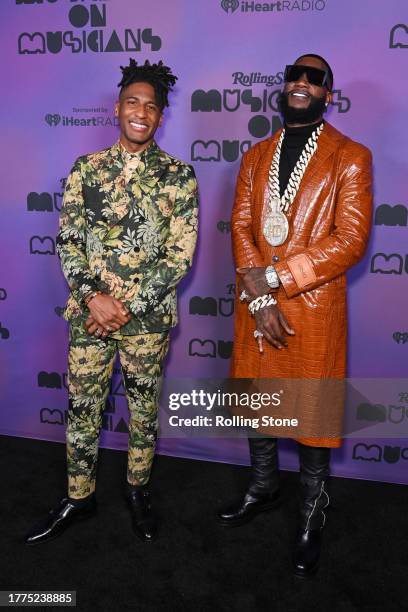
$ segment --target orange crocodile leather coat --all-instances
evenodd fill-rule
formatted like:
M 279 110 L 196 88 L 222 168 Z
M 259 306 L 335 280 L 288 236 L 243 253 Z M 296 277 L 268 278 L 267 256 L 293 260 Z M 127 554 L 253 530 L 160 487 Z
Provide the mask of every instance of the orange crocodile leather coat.
M 264 341 L 264 353 L 260 354 L 254 337 L 255 321 L 248 311 L 247 305 L 236 299 L 236 314 L 231 377 L 236 378 L 343 379 L 346 374 L 346 271 L 363 257 L 369 237 L 372 212 L 372 164 L 371 153 L 367 148 L 343 135 L 327 122 L 318 140 L 318 147 L 305 172 L 295 199 L 287 214 L 290 226 L 288 239 L 282 246 L 272 247 L 263 236 L 261 221 L 263 206 L 268 200 L 268 175 L 274 151 L 281 132 L 251 148 L 242 158 L 232 216 L 232 230 L 233 250 L 236 267 L 263 267 L 273 264 L 282 282 L 277 294 L 278 305 L 297 335 L 287 337 L 288 348 L 278 350 Z M 306 445 L 334 447 L 341 446 L 341 437 L 297 437 Z M 317 418 L 324 420 L 324 409 L 320 406 Z M 311 417 L 305 404 L 303 417 Z M 342 401 L 336 410 L 343 412 Z

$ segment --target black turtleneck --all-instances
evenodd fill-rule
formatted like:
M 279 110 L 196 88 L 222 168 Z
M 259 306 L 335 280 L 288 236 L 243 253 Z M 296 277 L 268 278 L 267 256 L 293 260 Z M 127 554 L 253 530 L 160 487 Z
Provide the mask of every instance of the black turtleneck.
M 294 168 L 308 139 L 316 128 L 323 123 L 323 119 L 321 122 L 310 125 L 298 127 L 291 127 L 285 126 L 285 134 L 281 150 L 279 170 L 280 195 L 282 196 L 286 188 L 290 175 Z

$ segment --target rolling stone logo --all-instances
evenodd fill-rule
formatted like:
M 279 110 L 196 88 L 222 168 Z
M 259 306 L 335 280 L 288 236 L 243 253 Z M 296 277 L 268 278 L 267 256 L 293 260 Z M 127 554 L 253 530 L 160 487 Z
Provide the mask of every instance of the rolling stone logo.
M 22 32 L 18 38 L 18 53 L 22 55 L 30 55 L 51 53 L 56 55 L 66 49 L 72 53 L 135 52 L 155 52 L 161 50 L 162 42 L 160 37 L 154 34 L 152 28 L 126 28 L 122 31 L 114 30 L 107 30 L 107 4 L 100 2 L 89 2 L 89 4 L 82 3 L 73 5 L 69 2 L 68 20 L 73 29 L 42 32 Z M 34 4 L 46 6 L 48 3 L 37 0 L 16 0 L 16 5 L 23 5 Z
M 281 88 L 271 90 L 267 88 L 255 95 L 252 89 L 242 89 L 235 88 L 222 90 L 212 89 L 207 90 L 200 89 L 193 91 L 191 98 L 191 112 L 218 113 L 224 112 L 233 113 L 242 108 L 246 109 L 252 114 L 247 125 L 249 136 L 258 139 L 266 138 L 272 135 L 283 126 L 278 109 L 278 98 Z M 251 139 L 239 140 L 196 139 L 191 146 L 191 161 L 216 162 L 223 160 L 229 162 L 234 162 L 244 153 L 252 147 Z M 261 83 L 270 88 L 270 82 L 278 83 L 282 78 L 282 72 L 274 75 L 263 75 L 257 71 L 247 74 L 240 72 L 234 72 L 232 76 L 234 84 L 246 82 L 256 84 Z M 351 102 L 349 98 L 343 95 L 341 90 L 333 90 L 332 106 L 340 113 L 348 113 L 351 107 Z

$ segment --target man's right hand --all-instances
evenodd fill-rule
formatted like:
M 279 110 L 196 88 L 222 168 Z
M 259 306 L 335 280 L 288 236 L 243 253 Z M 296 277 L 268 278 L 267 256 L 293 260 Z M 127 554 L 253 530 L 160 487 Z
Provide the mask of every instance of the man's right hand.
M 116 331 L 130 320 L 131 316 L 127 308 L 121 301 L 106 294 L 98 294 L 90 300 L 87 306 L 93 319 L 105 332 Z
M 271 305 L 271 306 L 263 308 L 255 312 L 255 317 L 257 330 L 262 333 L 265 339 L 276 348 L 281 349 L 288 346 L 284 333 L 291 335 L 295 335 L 295 331 L 290 326 L 283 314 L 276 305 Z

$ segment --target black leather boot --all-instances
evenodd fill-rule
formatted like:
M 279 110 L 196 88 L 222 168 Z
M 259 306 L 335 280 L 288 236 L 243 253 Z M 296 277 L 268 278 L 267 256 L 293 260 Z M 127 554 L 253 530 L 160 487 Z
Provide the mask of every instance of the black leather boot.
M 64 498 L 60 501 L 58 506 L 50 511 L 47 517 L 33 527 L 25 537 L 25 543 L 28 545 L 36 545 L 53 539 L 62 534 L 72 523 L 89 518 L 96 513 L 96 504 L 95 495 L 91 494 L 84 500 L 72 500 L 69 498 Z
M 322 531 L 326 521 L 325 509 L 329 506 L 329 497 L 327 491 L 327 483 L 329 475 L 330 459 L 330 448 L 310 447 L 299 444 L 300 476 L 300 522 L 296 537 L 293 558 L 294 573 L 299 577 L 305 578 L 316 573 L 319 564 L 322 536 Z
M 133 530 L 140 539 L 146 542 L 152 541 L 156 537 L 157 531 L 157 526 L 155 518 L 152 513 L 148 490 L 144 485 L 134 486 L 128 485 L 127 490 L 126 497 L 131 514 Z
M 234 504 L 217 514 L 217 518 L 219 523 L 224 526 L 231 527 L 238 526 L 248 522 L 260 513 L 271 509 L 277 506 L 279 502 L 279 478 L 278 465 L 277 442 L 276 438 L 252 437 L 248 439 L 249 445 L 252 471 L 249 485 L 247 491 L 243 497 Z

